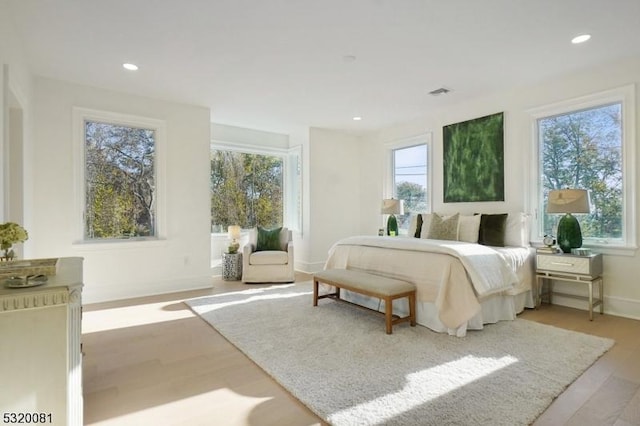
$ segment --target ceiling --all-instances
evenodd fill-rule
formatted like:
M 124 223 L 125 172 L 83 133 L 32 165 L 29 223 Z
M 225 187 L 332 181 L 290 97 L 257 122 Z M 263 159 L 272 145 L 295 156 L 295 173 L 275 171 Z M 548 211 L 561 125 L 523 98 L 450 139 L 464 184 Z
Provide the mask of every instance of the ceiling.
M 640 0 L 481 0 L 84 0 L 9 0 L 13 21 L 22 41 L 31 70 L 37 75 L 151 97 L 209 107 L 213 122 L 288 134 L 292 128 L 311 126 L 363 133 L 425 115 L 433 108 L 536 82 L 624 58 L 640 56 Z M 590 42 L 573 46 L 569 39 L 584 32 L 592 35 Z M 442 86 L 453 90 L 448 95 L 432 96 L 427 93 Z M 120 66 L 126 61 L 139 65 L 137 72 L 126 71 Z

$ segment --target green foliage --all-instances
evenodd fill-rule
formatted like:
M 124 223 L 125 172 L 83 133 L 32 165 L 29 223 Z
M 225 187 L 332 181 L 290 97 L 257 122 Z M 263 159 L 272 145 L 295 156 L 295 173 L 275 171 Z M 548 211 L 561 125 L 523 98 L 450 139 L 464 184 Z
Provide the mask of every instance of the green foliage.
M 0 224 L 0 249 L 5 250 L 9 250 L 13 244 L 20 243 L 28 240 L 28 233 L 23 227 L 16 223 L 12 222 L 8 222 Z
M 155 214 L 154 210 L 155 192 L 154 158 L 155 154 L 155 134 L 153 130 L 122 126 L 106 123 L 87 121 L 85 125 L 85 198 L 86 202 L 85 237 L 95 239 L 111 239 L 155 235 Z
M 426 191 L 424 187 L 416 183 L 403 181 L 396 184 L 396 195 L 397 199 L 404 200 L 404 205 L 405 215 L 397 215 L 397 219 L 400 223 L 400 228 L 408 227 L 408 221 L 412 213 L 424 212 L 427 210 L 426 195 Z
M 503 129 L 503 113 L 488 116 L 443 127 L 444 169 L 444 202 L 500 201 L 504 200 L 504 164 Z
M 406 211 L 413 212 L 424 212 L 426 208 L 426 190 L 420 184 L 405 181 L 397 183 L 396 187 L 396 195 L 398 199 L 404 200 L 404 206 Z
M 543 158 L 542 165 L 542 177 L 543 199 L 547 201 L 549 190 L 567 188 L 580 188 L 589 190 L 592 206 L 591 214 L 579 217 L 583 237 L 614 239 L 622 238 L 622 215 L 623 211 L 622 198 L 622 150 L 621 127 L 621 104 L 615 104 L 546 118 L 539 120 L 539 128 Z M 544 215 L 544 232 L 554 234 L 560 215 Z
M 228 225 L 239 225 L 243 228 L 249 228 L 258 225 L 268 228 L 281 226 L 283 222 L 283 160 L 279 157 L 230 151 L 214 150 L 211 154 L 211 173 L 210 177 L 211 191 L 211 220 L 213 232 L 226 232 Z

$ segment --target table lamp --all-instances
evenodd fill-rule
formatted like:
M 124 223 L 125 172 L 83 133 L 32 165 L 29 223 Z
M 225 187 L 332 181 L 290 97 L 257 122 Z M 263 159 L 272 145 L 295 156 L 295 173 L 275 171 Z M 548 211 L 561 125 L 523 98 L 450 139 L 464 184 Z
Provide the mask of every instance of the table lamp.
M 558 244 L 564 253 L 571 253 L 572 248 L 580 248 L 582 245 L 582 235 L 579 222 L 571 213 L 590 213 L 590 209 L 589 194 L 587 190 L 579 189 L 561 189 L 550 191 L 548 196 L 547 213 L 565 213 L 558 223 L 557 236 L 557 240 Z
M 397 220 L 395 216 L 397 214 L 401 215 L 404 214 L 404 207 L 403 200 L 398 200 L 393 198 L 391 199 L 383 199 L 382 201 L 381 214 L 389 214 L 389 217 L 387 221 L 387 235 L 394 236 L 398 236 L 398 225 Z
M 228 247 L 228 252 L 232 254 L 237 253 L 239 248 L 239 244 L 238 240 L 241 235 L 241 227 L 236 225 L 228 226 L 228 237 L 231 241 Z

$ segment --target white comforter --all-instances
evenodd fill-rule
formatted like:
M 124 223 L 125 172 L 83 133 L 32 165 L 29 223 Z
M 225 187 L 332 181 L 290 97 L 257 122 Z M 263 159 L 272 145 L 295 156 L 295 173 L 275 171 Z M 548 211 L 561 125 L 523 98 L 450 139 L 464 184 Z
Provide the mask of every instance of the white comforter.
M 479 297 L 483 297 L 510 289 L 518 282 L 518 278 L 501 253 L 489 247 L 477 244 L 455 241 L 410 238 L 363 236 L 355 236 L 338 241 L 330 251 L 334 250 L 335 246 L 344 245 L 353 245 L 404 250 L 447 254 L 458 258 L 464 266 Z
M 461 242 L 395 237 L 360 236 L 347 238 L 336 243 L 330 250 L 326 268 L 340 268 L 357 269 L 412 282 L 417 286 L 417 301 L 433 303 L 438 310 L 437 315 L 440 321 L 449 328 L 457 328 L 480 312 L 480 304 L 482 300 L 497 294 L 508 294 L 519 282 L 510 259 L 505 259 L 504 255 L 492 248 L 481 245 Z

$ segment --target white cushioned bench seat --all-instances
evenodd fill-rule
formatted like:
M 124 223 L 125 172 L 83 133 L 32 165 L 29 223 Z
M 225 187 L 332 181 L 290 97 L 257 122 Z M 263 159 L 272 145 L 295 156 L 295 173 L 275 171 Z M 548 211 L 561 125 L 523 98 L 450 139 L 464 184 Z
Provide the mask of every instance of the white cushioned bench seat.
M 402 322 L 409 321 L 411 326 L 415 326 L 415 301 L 416 289 L 415 285 L 404 281 L 359 271 L 344 269 L 329 269 L 314 274 L 314 296 L 313 305 L 317 307 L 318 299 L 329 298 L 351 304 L 340 298 L 340 288 L 369 296 L 379 298 L 385 301 L 386 333 L 391 334 L 393 325 Z M 410 311 L 409 316 L 399 318 L 392 315 L 393 300 L 404 297 L 408 298 Z M 336 287 L 335 293 L 319 295 L 319 286 L 320 282 Z

